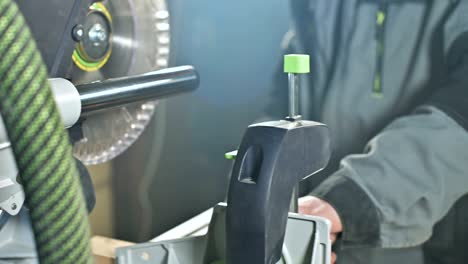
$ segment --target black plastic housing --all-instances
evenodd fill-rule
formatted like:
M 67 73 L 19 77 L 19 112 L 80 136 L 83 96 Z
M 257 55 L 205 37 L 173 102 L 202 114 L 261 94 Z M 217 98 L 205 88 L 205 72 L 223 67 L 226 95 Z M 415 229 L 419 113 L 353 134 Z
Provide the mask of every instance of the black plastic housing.
M 235 162 L 228 193 L 228 203 L 226 219 L 226 250 L 228 264 L 275 264 L 280 259 L 284 240 L 287 219 L 293 188 L 303 179 L 323 169 L 327 164 L 331 154 L 330 140 L 328 128 L 324 124 L 308 121 L 301 121 L 293 122 L 283 120 L 256 124 L 249 126 L 244 136 Z
M 72 54 L 76 43 L 72 35 L 73 29 L 75 26 L 84 22 L 89 7 L 95 0 L 16 0 L 20 10 L 32 32 L 49 72 L 49 77 L 55 77 L 68 78 L 72 65 Z

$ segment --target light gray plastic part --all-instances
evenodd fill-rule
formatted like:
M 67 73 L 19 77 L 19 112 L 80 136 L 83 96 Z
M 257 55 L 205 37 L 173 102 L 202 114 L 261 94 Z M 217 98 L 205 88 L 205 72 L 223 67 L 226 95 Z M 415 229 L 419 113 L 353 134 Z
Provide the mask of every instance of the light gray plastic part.
M 167 242 L 157 243 L 145 243 L 129 247 L 121 248 L 117 249 L 117 263 L 143 263 L 166 264 L 166 263 L 175 264 L 203 263 L 203 259 L 206 242 L 206 236 L 199 237 L 193 237 L 176 240 L 171 240 L 168 244 Z
M 225 256 L 225 218 L 226 204 L 220 204 L 214 208 L 213 216 L 210 224 L 208 234 L 204 236 L 173 240 L 162 242 L 150 242 L 117 249 L 117 264 L 144 264 L 148 263 L 157 264 L 200 264 L 223 263 Z M 277 264 L 330 264 L 331 255 L 330 222 L 323 218 L 306 216 L 290 213 L 288 218 L 282 258 Z
M 56 78 L 52 79 L 49 79 L 49 82 L 61 117 L 66 129 L 74 125 L 78 120 L 81 114 L 81 103 L 80 96 L 75 86 L 69 81 L 65 79 L 61 78 Z
M 6 263 L 19 264 L 38 264 L 32 228 L 27 210 L 22 209 L 18 215 L 10 217 L 5 225 L 0 231 L 0 264 Z
M 14 215 L 18 214 L 23 205 L 24 201 L 24 194 L 23 190 L 21 186 L 16 180 L 18 171 L 12 150 L 10 147 L 5 147 L 7 148 L 0 149 L 0 209 L 9 214 Z M 0 117 L 0 127 L 2 126 L 2 122 Z

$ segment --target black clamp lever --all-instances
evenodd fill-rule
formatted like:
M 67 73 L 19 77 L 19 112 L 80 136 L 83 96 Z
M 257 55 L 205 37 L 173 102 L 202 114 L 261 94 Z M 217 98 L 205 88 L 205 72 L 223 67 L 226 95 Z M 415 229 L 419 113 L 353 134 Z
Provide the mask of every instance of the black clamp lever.
M 290 73 L 290 116 L 284 120 L 256 124 L 249 126 L 244 136 L 238 152 L 232 173 L 228 196 L 228 203 L 226 219 L 226 252 L 228 264 L 275 264 L 280 260 L 291 198 L 295 188 L 301 180 L 321 170 L 327 165 L 331 152 L 329 133 L 328 128 L 323 124 L 310 121 L 303 121 L 297 113 L 298 81 L 295 74 L 309 72 L 309 57 L 305 55 L 287 55 L 285 59 L 285 72 Z

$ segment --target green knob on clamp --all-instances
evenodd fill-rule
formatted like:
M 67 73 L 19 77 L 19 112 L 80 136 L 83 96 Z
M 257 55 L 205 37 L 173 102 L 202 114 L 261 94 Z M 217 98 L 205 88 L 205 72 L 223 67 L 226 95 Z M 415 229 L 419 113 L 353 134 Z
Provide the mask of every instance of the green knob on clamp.
M 291 54 L 289 55 L 285 55 L 284 58 L 284 72 L 287 73 L 299 74 L 308 73 L 310 72 L 310 57 L 309 55 L 299 54 Z

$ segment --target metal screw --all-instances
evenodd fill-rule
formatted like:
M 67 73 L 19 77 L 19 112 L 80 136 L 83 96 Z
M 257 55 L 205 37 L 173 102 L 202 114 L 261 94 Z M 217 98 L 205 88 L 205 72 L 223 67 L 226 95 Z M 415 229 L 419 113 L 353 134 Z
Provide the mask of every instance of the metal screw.
M 93 43 L 94 41 L 93 45 L 97 46 L 102 42 L 106 41 L 108 36 L 106 29 L 100 24 L 99 23 L 95 23 L 90 29 L 88 33 L 89 38 Z
M 16 210 L 17 208 L 16 202 L 15 204 L 14 202 L 11 206 L 12 211 L 13 210 Z
M 82 25 L 80 24 L 76 25 L 75 25 L 72 30 L 72 37 L 74 41 L 79 42 L 83 39 L 84 35 L 84 29 Z

